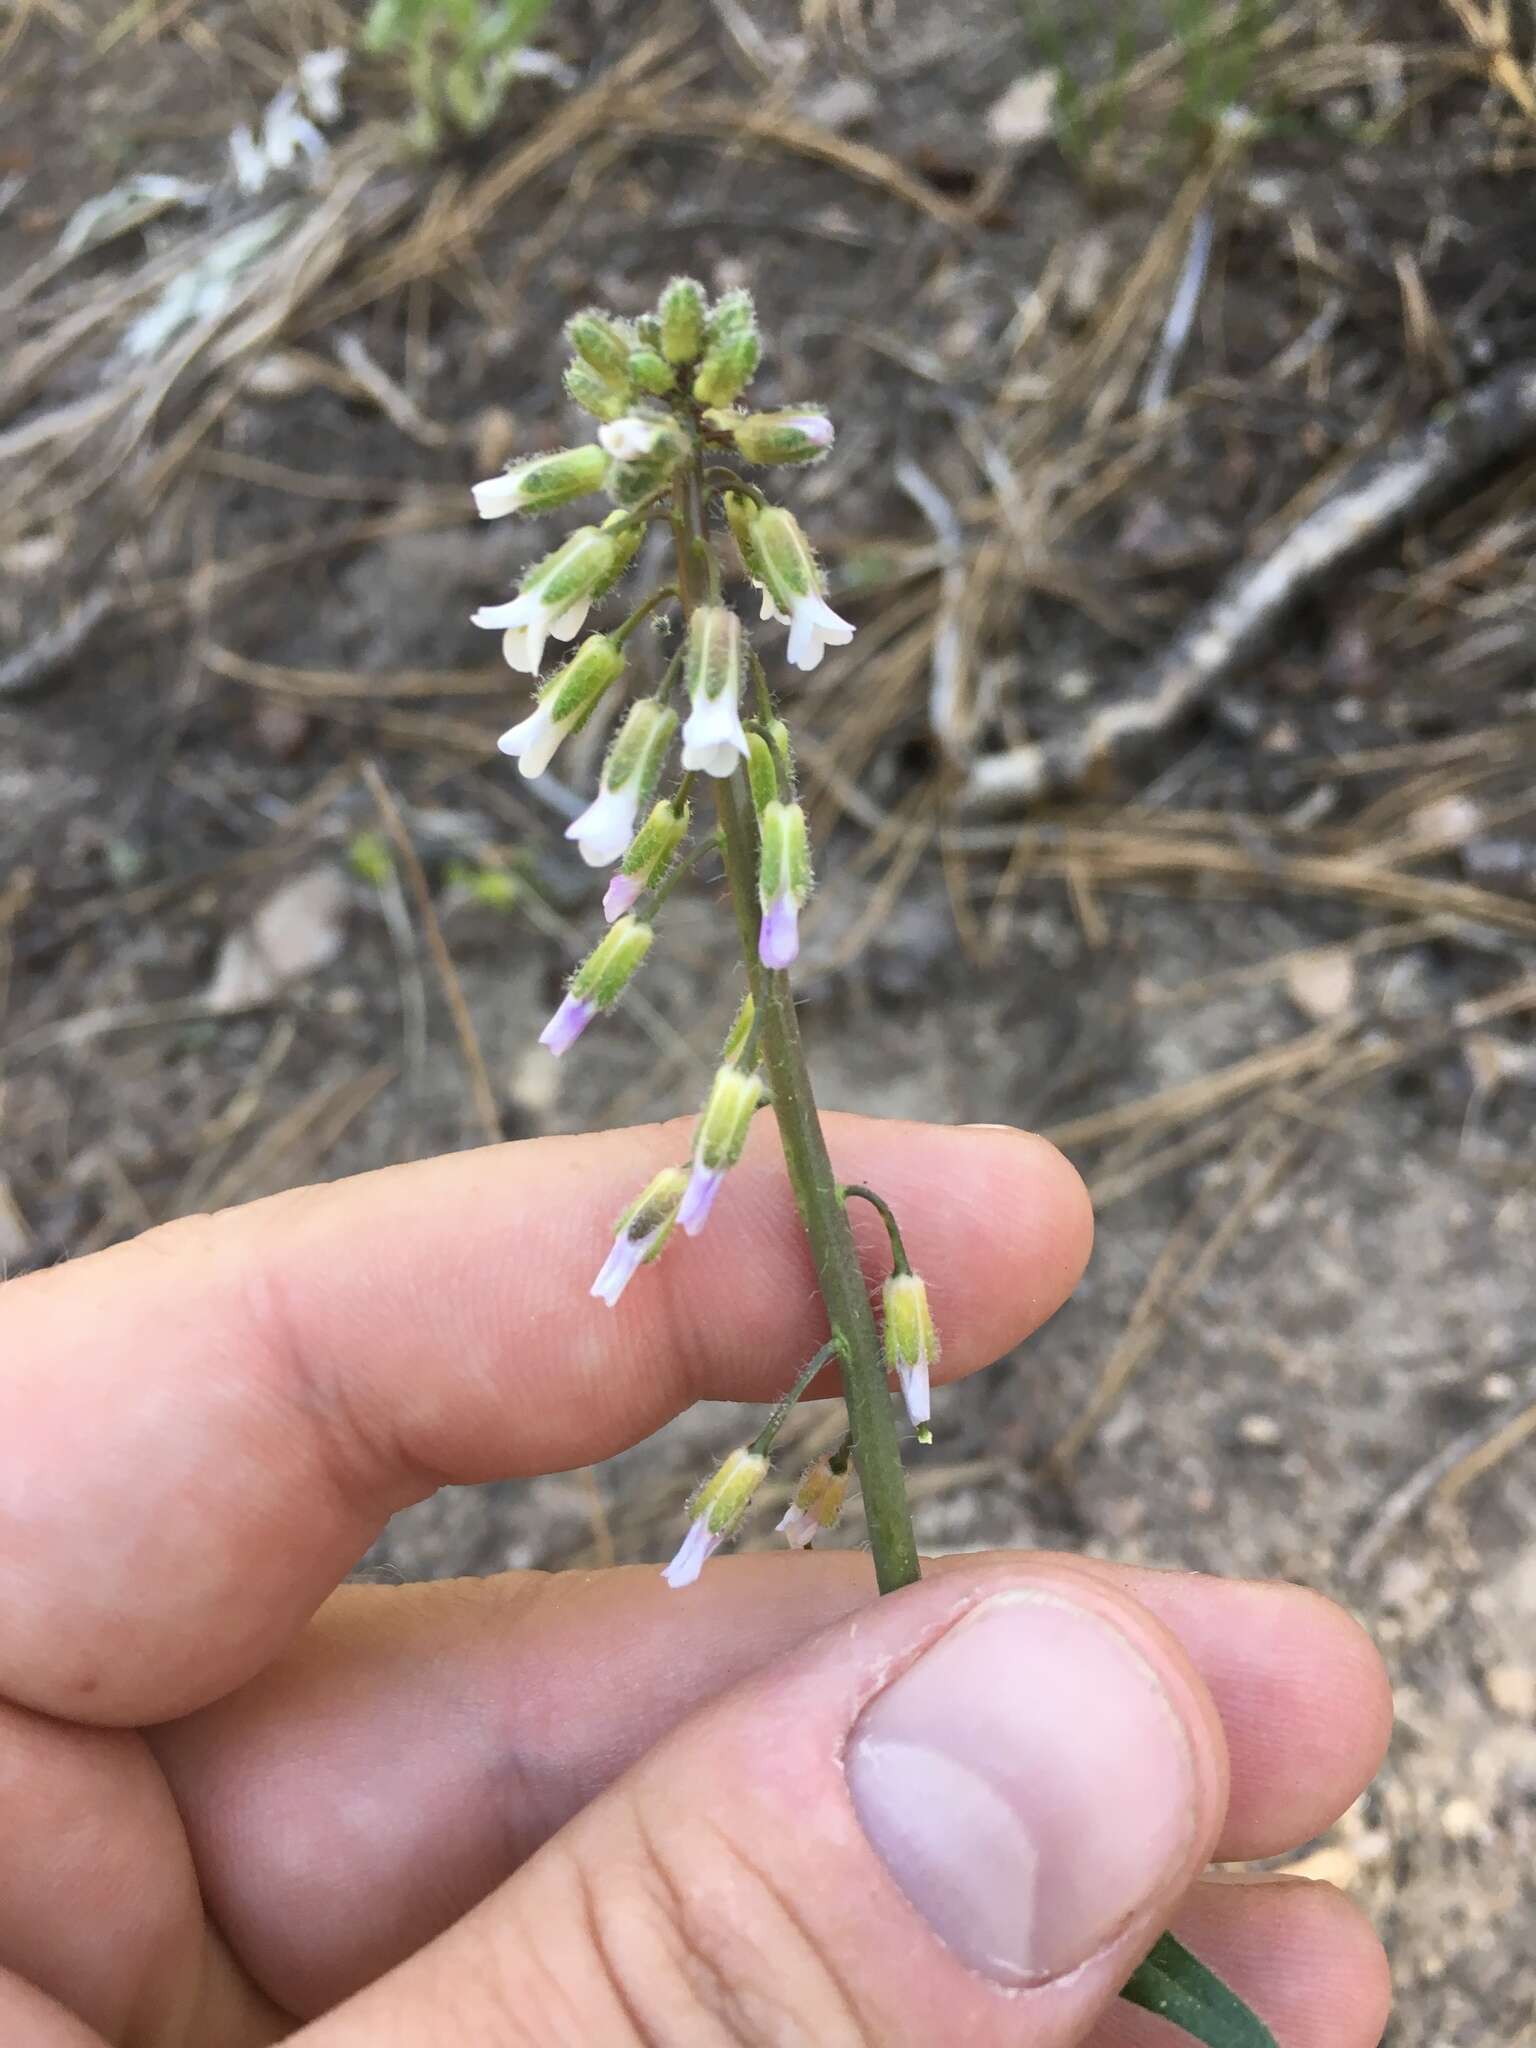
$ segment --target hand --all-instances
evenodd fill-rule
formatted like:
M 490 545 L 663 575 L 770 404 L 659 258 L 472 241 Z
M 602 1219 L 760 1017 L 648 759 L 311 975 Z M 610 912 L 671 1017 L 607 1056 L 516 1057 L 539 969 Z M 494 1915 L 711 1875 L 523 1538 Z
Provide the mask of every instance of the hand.
M 1390 1711 L 1379 1660 L 1351 1620 L 1311 1593 L 1025 1554 L 955 1558 L 878 1604 L 861 1555 L 750 1555 L 711 1564 L 697 1588 L 672 1594 L 653 1568 L 335 1591 L 390 1514 L 443 1484 L 558 1470 L 610 1455 L 701 1397 L 770 1401 L 819 1342 L 818 1307 L 772 1132 L 758 1132 L 704 1240 L 676 1243 L 612 1315 L 585 1297 L 614 1213 L 685 1141 L 655 1129 L 509 1146 L 391 1170 L 183 1223 L 0 1291 L 0 2037 L 11 2048 L 245 2048 L 303 2031 L 312 2048 L 674 2048 L 1126 2044 L 1172 2039 L 1113 1995 L 1167 1920 L 1272 2021 L 1284 2048 L 1370 2048 L 1386 2001 L 1381 1953 L 1351 1905 L 1321 1885 L 1201 1880 L 1209 1860 L 1275 1856 L 1329 1825 L 1378 1764 Z M 838 1170 L 888 1192 L 932 1288 L 950 1377 L 991 1360 L 1056 1309 L 1083 1267 L 1091 1229 L 1081 1183 L 1050 1146 L 1009 1132 L 923 1128 L 831 1118 Z

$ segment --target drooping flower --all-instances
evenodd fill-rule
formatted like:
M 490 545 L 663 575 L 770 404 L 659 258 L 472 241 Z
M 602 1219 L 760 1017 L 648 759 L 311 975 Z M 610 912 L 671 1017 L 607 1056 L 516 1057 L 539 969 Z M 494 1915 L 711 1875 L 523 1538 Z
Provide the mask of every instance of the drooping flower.
M 758 950 L 762 964 L 772 969 L 787 969 L 799 955 L 799 912 L 811 894 L 812 880 L 805 815 L 800 805 L 774 800 L 765 805 L 759 816 L 759 888 L 760 918 Z
M 776 1526 L 793 1548 L 805 1548 L 835 1525 L 841 1513 L 849 1488 L 849 1453 L 846 1446 L 832 1455 L 818 1457 L 803 1473 L 789 1507 Z
M 695 1130 L 688 1187 L 679 1211 L 678 1222 L 688 1236 L 696 1236 L 703 1230 L 726 1172 L 740 1160 L 754 1115 L 766 1096 L 760 1076 L 728 1063 L 718 1068 L 710 1093 Z
M 930 1375 L 941 1354 L 923 1280 L 917 1274 L 905 1272 L 889 1275 L 883 1288 L 883 1339 L 886 1367 L 898 1378 L 908 1414 L 920 1442 L 930 1442 Z
M 691 820 L 691 807 L 660 800 L 632 839 L 618 873 L 611 879 L 603 900 L 604 917 L 611 923 L 633 907 L 646 891 L 656 886 L 667 872 L 688 831 Z
M 806 672 L 819 666 L 825 647 L 846 645 L 853 637 L 855 627 L 835 613 L 826 601 L 824 576 L 797 521 L 784 508 L 768 506 L 750 518 L 748 572 L 758 584 L 763 598 L 762 615 L 790 625 L 786 654 L 790 664 Z
M 743 678 L 743 653 L 740 620 L 734 611 L 722 605 L 699 606 L 690 618 L 684 658 L 684 678 L 692 706 L 683 728 L 682 767 L 718 778 L 729 776 L 749 751 L 738 704 Z
M 537 563 L 524 576 L 517 597 L 506 604 L 481 607 L 472 616 L 472 623 L 482 628 L 503 631 L 503 655 L 512 669 L 537 674 L 548 637 L 569 641 L 581 629 L 594 598 L 607 588 L 622 567 L 623 539 L 613 529 L 587 526 L 577 529 L 561 546 Z
M 556 508 L 583 494 L 600 488 L 610 465 L 604 450 L 594 444 L 526 459 L 508 467 L 504 473 L 471 486 L 478 515 L 488 520 L 523 511 L 541 511 Z
M 498 749 L 518 761 L 521 774 L 530 780 L 545 772 L 562 740 L 583 724 L 605 692 L 624 671 L 624 657 L 617 643 L 603 634 L 590 635 L 572 657 L 541 689 L 532 712 L 500 736 Z
M 634 703 L 607 754 L 596 799 L 567 829 L 565 837 L 575 841 L 584 861 L 591 866 L 606 866 L 621 859 L 633 840 L 639 807 L 652 795 L 678 724 L 676 713 L 653 698 Z
M 687 1507 L 691 1525 L 678 1550 L 661 1575 L 676 1590 L 696 1582 L 704 1564 L 735 1531 L 769 1469 L 769 1459 L 747 1446 L 732 1451 L 712 1476 L 693 1495 Z
M 652 926 L 628 915 L 615 922 L 572 976 L 565 996 L 538 1040 L 558 1057 L 566 1051 L 597 1014 L 612 1007 L 644 959 L 655 935 Z
M 659 1258 L 674 1225 L 687 1178 L 681 1168 L 672 1167 L 659 1172 L 631 1205 L 622 1212 L 614 1228 L 614 1242 L 590 1290 L 592 1297 L 603 1301 L 614 1309 L 628 1284 L 642 1265 Z

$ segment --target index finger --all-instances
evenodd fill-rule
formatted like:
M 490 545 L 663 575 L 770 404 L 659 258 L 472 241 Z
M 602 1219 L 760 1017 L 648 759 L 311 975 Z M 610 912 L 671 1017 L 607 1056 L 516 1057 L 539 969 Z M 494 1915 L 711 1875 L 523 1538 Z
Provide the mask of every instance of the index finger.
M 259 1670 L 354 1564 L 392 1512 L 446 1484 L 560 1469 L 612 1454 L 699 1398 L 766 1400 L 779 1394 L 825 1333 L 824 1315 L 774 1134 L 758 1130 L 703 1238 L 676 1241 L 611 1313 L 586 1295 L 618 1210 L 654 1172 L 686 1151 L 681 1127 L 653 1127 L 579 1139 L 544 1139 L 410 1165 L 188 1221 L 0 1290 L 0 1692 L 40 1711 L 119 1725 L 168 1718 L 209 1702 Z M 1072 1168 L 1049 1145 L 1016 1132 L 827 1119 L 838 1173 L 877 1186 L 898 1209 L 914 1265 L 928 1275 L 950 1378 L 990 1361 L 1055 1311 L 1081 1272 L 1091 1235 L 1086 1197 Z M 865 1224 L 868 1270 L 885 1271 L 883 1238 Z

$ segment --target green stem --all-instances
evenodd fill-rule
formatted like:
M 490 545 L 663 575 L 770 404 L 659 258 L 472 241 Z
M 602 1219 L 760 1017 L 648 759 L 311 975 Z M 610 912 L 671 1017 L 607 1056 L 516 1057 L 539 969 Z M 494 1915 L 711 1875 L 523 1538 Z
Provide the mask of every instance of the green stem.
M 883 1221 L 889 1238 L 894 1273 L 899 1276 L 911 1274 L 911 1268 L 897 1220 L 888 1203 L 872 1189 L 861 1184 L 848 1184 L 841 1189 L 843 1203 L 853 1199 L 862 1199 L 876 1209 Z
M 788 976 L 759 962 L 755 827 L 745 772 L 739 768 L 731 778 L 714 781 L 727 875 L 754 999 L 762 1062 L 768 1077 L 792 1190 L 807 1233 L 832 1335 L 842 1362 L 843 1386 L 879 1591 L 887 1593 L 918 1580 L 920 1571 L 880 1339 L 815 1103 Z M 677 472 L 673 512 L 680 598 L 685 618 L 701 600 L 695 551 L 707 544 L 702 512 L 702 479 L 697 462 Z
M 776 1406 L 748 1448 L 760 1457 L 768 1455 L 794 1407 L 816 1377 L 833 1358 L 840 1355 L 837 1340 L 833 1339 L 823 1345 L 803 1369 L 790 1390 Z

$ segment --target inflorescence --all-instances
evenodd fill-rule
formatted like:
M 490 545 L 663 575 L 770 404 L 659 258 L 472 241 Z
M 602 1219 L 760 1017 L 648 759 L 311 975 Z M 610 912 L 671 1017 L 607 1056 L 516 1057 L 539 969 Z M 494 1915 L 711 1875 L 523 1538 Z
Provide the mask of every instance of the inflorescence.
M 700 779 L 735 782 L 750 801 L 757 907 L 752 975 L 782 974 L 799 956 L 799 918 L 813 888 L 810 849 L 790 738 L 739 615 L 723 596 L 722 546 L 728 536 L 765 620 L 787 626 L 786 658 L 798 670 L 816 669 L 826 648 L 847 645 L 855 629 L 828 604 L 825 576 L 799 523 L 723 457 L 754 467 L 811 464 L 832 448 L 832 421 L 814 405 L 753 412 L 738 404 L 758 367 L 761 345 L 751 298 L 735 290 L 710 303 L 697 283 L 674 279 L 652 313 L 629 322 L 592 308 L 568 322 L 567 395 L 599 423 L 595 442 L 520 461 L 473 488 L 480 517 L 544 513 L 601 490 L 614 507 L 599 523 L 583 525 L 524 573 L 513 598 L 475 611 L 474 624 L 498 632 L 510 668 L 538 677 L 549 642 L 572 643 L 632 565 L 652 520 L 672 526 L 678 572 L 609 630 L 589 632 L 536 691 L 533 708 L 498 741 L 528 778 L 545 773 L 563 743 L 625 684 L 630 638 L 643 622 L 677 614 L 682 633 L 658 683 L 617 715 L 595 795 L 566 833 L 588 865 L 613 869 L 602 903 L 609 930 L 576 969 L 540 1041 L 559 1057 L 623 994 L 653 945 L 657 912 L 696 859 L 721 843 L 713 830 L 696 839 L 692 799 Z M 661 1171 L 620 1216 L 591 1294 L 614 1308 L 638 1270 L 660 1258 L 675 1229 L 699 1235 L 770 1091 L 759 1061 L 760 1017 L 748 992 L 726 1039 L 687 1161 Z M 689 1533 L 665 1576 L 683 1586 L 741 1522 L 791 1404 L 841 1347 L 835 1342 L 820 1353 L 753 1443 L 734 1452 L 689 1502 Z M 890 1212 L 872 1196 L 887 1219 L 895 1268 L 884 1293 L 885 1365 L 900 1381 L 911 1421 L 927 1440 L 929 1371 L 938 1351 L 922 1281 L 909 1271 Z M 808 1469 L 779 1528 L 797 1548 L 833 1525 L 850 1485 L 850 1445 Z

